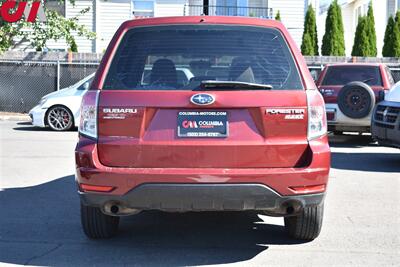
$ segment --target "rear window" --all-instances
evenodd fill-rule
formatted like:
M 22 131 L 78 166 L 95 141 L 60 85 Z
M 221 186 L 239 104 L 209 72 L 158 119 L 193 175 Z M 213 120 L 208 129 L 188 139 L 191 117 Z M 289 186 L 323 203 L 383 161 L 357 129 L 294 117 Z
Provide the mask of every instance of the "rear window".
M 380 68 L 377 66 L 334 66 L 328 67 L 328 68 L 323 81 L 322 80 L 322 85 L 344 85 L 350 82 L 356 81 L 360 81 L 365 83 L 371 86 L 382 86 L 382 82 L 380 72 Z
M 103 89 L 126 90 L 194 90 L 199 87 L 202 81 L 233 81 L 271 85 L 273 90 L 286 89 L 303 89 L 300 77 L 291 53 L 281 33 L 275 29 L 259 27 L 215 25 L 172 25 L 168 26 L 140 27 L 130 29 L 124 36 L 113 59 L 104 84 Z

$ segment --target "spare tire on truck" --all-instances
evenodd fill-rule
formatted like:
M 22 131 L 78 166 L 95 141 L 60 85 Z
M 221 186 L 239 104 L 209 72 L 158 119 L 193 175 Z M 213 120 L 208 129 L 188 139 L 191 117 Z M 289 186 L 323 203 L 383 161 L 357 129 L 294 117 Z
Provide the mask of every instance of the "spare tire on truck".
M 343 114 L 351 118 L 358 119 L 363 118 L 369 115 L 375 104 L 375 95 L 371 87 L 366 84 L 362 82 L 350 82 L 343 87 L 339 92 L 338 97 L 338 105 Z

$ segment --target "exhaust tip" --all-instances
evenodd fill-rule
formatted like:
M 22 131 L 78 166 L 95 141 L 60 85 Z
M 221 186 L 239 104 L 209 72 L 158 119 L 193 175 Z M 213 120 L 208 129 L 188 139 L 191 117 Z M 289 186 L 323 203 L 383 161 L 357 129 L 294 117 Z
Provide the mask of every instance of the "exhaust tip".
M 112 205 L 110 209 L 110 211 L 114 214 L 118 214 L 119 210 L 119 207 L 116 205 Z
M 294 215 L 301 211 L 304 207 L 303 203 L 301 201 L 294 199 L 293 199 L 283 203 L 281 207 L 282 212 L 286 215 Z
M 286 213 L 290 215 L 293 214 L 295 210 L 293 206 L 288 206 L 286 209 Z
M 105 204 L 104 205 L 102 209 L 103 213 L 107 215 L 116 216 L 125 216 L 132 215 L 136 214 L 140 212 L 140 210 L 127 207 L 127 206 L 122 203 L 121 203 L 113 201 Z

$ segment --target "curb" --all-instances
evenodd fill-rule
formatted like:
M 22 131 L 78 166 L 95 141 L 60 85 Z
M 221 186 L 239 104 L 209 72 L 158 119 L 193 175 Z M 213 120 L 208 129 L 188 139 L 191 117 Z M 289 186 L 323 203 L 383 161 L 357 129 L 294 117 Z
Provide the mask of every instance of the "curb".
M 0 121 L 31 121 L 30 117 L 28 116 L 30 115 L 0 115 Z

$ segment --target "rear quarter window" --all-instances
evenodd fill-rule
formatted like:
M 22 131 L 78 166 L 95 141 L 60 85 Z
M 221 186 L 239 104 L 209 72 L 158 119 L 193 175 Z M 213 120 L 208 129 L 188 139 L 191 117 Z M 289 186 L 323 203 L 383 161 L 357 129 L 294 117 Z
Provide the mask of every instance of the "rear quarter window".
M 385 71 L 389 81 L 391 87 L 392 86 L 395 84 L 395 81 L 392 74 L 391 69 L 390 71 L 389 67 L 385 66 Z
M 165 26 L 139 27 L 130 29 L 124 36 L 112 60 L 103 88 L 109 90 L 193 90 L 200 86 L 201 81 L 209 80 L 224 81 L 236 81 L 272 85 L 272 90 L 295 89 L 303 89 L 302 82 L 291 52 L 280 31 L 271 28 L 242 26 L 212 25 L 169 25 Z
M 365 83 L 371 86 L 382 86 L 382 82 L 380 70 L 379 66 L 330 66 L 327 70 L 322 82 L 322 85 L 333 85 L 331 86 L 340 85 L 345 85 L 348 83 L 355 81 L 360 81 Z

